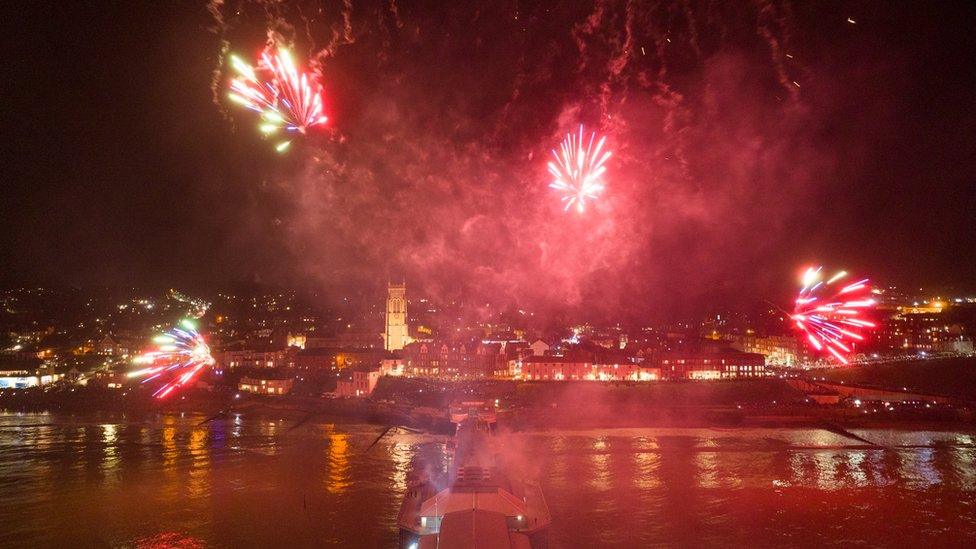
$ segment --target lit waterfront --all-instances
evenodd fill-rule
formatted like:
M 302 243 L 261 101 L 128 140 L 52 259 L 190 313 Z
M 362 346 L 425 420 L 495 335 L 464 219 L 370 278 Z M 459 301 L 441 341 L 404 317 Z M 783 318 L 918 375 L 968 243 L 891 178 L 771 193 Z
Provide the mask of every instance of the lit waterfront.
M 78 417 L 0 414 L 0 493 L 7 518 L 0 545 L 244 546 L 352 544 L 358 546 L 390 546 L 396 542 L 396 515 L 412 463 L 443 468 L 444 437 L 418 434 L 395 434 L 366 450 L 383 428 L 364 424 L 307 423 L 289 431 L 294 422 L 241 417 L 201 424 L 202 416 L 162 416 L 124 422 L 110 416 Z M 564 431 L 523 433 L 507 437 L 507 462 L 541 481 L 552 515 L 551 546 L 641 545 L 646 543 L 796 545 L 865 543 L 891 545 L 923 540 L 959 543 L 976 535 L 976 438 L 971 433 L 858 430 L 856 434 L 876 443 L 903 447 L 874 447 L 821 430 L 777 429 L 620 429 L 601 431 Z

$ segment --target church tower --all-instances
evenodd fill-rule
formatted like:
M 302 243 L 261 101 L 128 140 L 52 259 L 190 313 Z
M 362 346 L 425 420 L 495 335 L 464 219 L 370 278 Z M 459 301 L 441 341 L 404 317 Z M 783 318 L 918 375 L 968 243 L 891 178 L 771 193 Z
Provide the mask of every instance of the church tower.
M 405 283 L 395 284 L 391 282 L 388 286 L 388 295 L 386 303 L 386 317 L 384 337 L 384 346 L 387 351 L 400 350 L 411 341 L 408 332 L 407 322 L 406 299 L 405 294 L 406 290 Z

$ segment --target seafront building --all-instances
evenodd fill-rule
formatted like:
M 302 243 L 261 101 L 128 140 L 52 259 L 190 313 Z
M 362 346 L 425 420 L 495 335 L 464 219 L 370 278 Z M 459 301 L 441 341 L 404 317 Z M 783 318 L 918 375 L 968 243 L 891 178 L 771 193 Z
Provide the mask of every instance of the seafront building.
M 715 352 L 694 352 L 672 353 L 661 355 L 659 361 L 662 378 L 669 380 L 706 380 L 756 378 L 765 376 L 766 357 L 762 354 L 741 352 L 733 350 Z
M 660 368 L 655 365 L 645 365 L 624 361 L 612 363 L 604 363 L 572 357 L 551 356 L 531 356 L 521 360 L 521 365 L 519 379 L 534 381 L 649 381 L 660 379 Z
M 0 389 L 17 389 L 42 386 L 52 384 L 65 376 L 62 374 L 58 374 L 48 367 L 40 366 L 41 367 L 21 369 L 17 368 L 13 369 L 5 368 L 0 370 Z
M 368 397 L 373 391 L 378 383 L 381 374 L 379 370 L 370 368 L 357 368 L 345 372 L 345 377 L 338 380 L 335 393 L 337 397 L 343 398 L 352 397 Z
M 734 335 L 729 338 L 731 348 L 747 353 L 757 353 L 765 356 L 765 365 L 792 368 L 815 361 L 816 357 L 803 342 L 793 335 L 772 336 Z
M 294 380 L 290 378 L 271 378 L 243 377 L 239 382 L 238 387 L 238 391 L 260 395 L 281 396 L 290 393 L 294 383 Z

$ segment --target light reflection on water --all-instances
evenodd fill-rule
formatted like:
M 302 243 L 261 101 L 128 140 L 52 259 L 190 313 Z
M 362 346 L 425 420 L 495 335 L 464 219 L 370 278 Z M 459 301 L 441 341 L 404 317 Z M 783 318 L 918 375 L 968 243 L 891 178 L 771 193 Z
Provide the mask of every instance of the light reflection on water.
M 612 486 L 610 475 L 610 458 L 611 454 L 608 448 L 608 444 L 605 437 L 600 436 L 594 439 L 592 443 L 592 452 L 590 455 L 591 467 L 591 471 L 588 476 L 590 485 L 593 490 L 600 492 L 610 490 Z
M 397 510 L 412 468 L 444 471 L 444 437 L 393 432 L 366 451 L 384 427 L 355 424 L 310 423 L 291 430 L 292 422 L 235 416 L 201 424 L 201 417 L 162 416 L 128 421 L 117 417 L 67 418 L 45 415 L 0 414 L 0 494 L 6 526 L 0 531 L 0 546 L 77 545 L 210 546 L 326 545 L 385 546 L 395 544 Z M 540 432 L 501 436 L 503 458 L 541 481 L 554 521 L 549 540 L 552 547 L 667 544 L 690 545 L 802 545 L 835 544 L 903 545 L 923 541 L 951 544 L 976 537 L 976 438 L 969 433 L 857 431 L 865 439 L 900 447 L 873 446 L 821 430 L 622 429 L 618 430 Z
M 326 487 L 330 493 L 339 494 L 343 493 L 350 487 L 349 470 L 349 448 L 348 435 L 335 433 L 330 435 L 329 440 L 329 456 L 328 460 L 329 468 L 329 475 Z
M 399 440 L 394 440 L 389 449 L 389 455 L 394 467 L 393 478 L 394 485 L 393 488 L 397 493 L 404 493 L 408 485 L 408 476 L 413 453 L 411 450 L 410 445 Z
M 117 443 L 118 439 L 117 426 L 113 424 L 105 424 L 101 426 L 102 432 L 102 441 L 104 450 L 104 454 L 101 465 L 103 475 L 107 481 L 114 481 L 118 478 L 115 472 L 119 461 Z

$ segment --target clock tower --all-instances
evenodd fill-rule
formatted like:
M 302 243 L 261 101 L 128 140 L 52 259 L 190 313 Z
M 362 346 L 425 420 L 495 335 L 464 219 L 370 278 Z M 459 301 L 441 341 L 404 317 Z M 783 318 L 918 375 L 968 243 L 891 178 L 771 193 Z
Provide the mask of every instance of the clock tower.
M 396 284 L 388 283 L 388 294 L 386 302 L 385 331 L 383 335 L 384 341 L 384 348 L 388 351 L 400 350 L 411 341 L 408 333 L 406 303 L 405 294 L 406 290 L 405 283 Z

